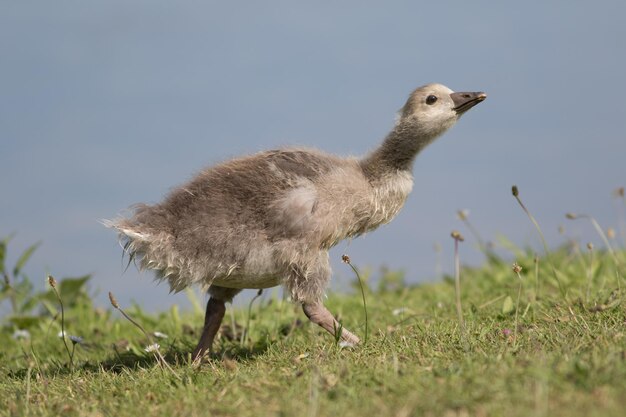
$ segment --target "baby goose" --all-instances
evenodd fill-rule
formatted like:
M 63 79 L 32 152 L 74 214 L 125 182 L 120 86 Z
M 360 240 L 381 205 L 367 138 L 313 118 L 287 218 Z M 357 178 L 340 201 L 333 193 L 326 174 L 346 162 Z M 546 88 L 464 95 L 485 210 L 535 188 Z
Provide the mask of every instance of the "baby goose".
M 331 275 L 328 250 L 342 240 L 360 235 L 392 220 L 402 207 L 412 188 L 412 165 L 417 154 L 427 145 L 455 124 L 462 114 L 486 98 L 483 92 L 454 92 L 441 84 L 428 84 L 413 91 L 400 113 L 398 120 L 379 148 L 363 158 L 342 158 L 315 150 L 298 148 L 273 150 L 231 160 L 206 169 L 184 185 L 175 189 L 158 205 L 135 205 L 132 217 L 106 221 L 107 226 L 117 229 L 127 254 L 139 262 L 140 269 L 154 269 L 159 279 L 168 281 L 172 291 L 179 291 L 192 284 L 199 284 L 209 292 L 203 331 L 193 355 L 194 359 L 200 358 L 210 349 L 225 312 L 225 304 L 244 288 L 259 289 L 283 284 L 294 302 L 301 303 L 308 318 L 332 334 L 341 331 L 340 338 L 350 344 L 358 344 L 359 338 L 339 324 L 321 302 Z

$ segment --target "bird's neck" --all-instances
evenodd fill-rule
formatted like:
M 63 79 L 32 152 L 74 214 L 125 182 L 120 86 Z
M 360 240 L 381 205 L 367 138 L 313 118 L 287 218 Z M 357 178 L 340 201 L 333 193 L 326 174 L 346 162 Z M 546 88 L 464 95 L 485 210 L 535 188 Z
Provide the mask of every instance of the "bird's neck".
M 440 132 L 425 132 L 414 125 L 406 123 L 399 123 L 394 128 L 387 136 L 381 145 L 375 150 L 361 160 L 361 166 L 365 174 L 372 182 L 376 182 L 396 173 L 403 172 L 411 173 L 414 161 L 418 153 L 438 136 Z

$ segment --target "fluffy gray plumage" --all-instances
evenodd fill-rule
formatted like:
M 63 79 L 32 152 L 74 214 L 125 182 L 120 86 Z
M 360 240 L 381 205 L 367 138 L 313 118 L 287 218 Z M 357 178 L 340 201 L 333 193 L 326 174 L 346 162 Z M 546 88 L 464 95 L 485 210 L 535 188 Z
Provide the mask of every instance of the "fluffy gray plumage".
M 108 221 L 107 225 L 118 230 L 127 253 L 138 261 L 141 268 L 153 269 L 175 292 L 195 283 L 207 288 L 213 297 L 225 301 L 244 288 L 264 288 L 284 284 L 294 301 L 310 305 L 319 305 L 331 274 L 327 250 L 342 240 L 360 235 L 392 220 L 402 207 L 412 187 L 412 165 L 417 154 L 456 122 L 462 113 L 486 97 L 483 93 L 455 93 L 440 84 L 429 84 L 414 91 L 401 111 L 397 122 L 380 147 L 363 158 L 342 158 L 311 149 L 294 148 L 268 151 L 231 160 L 206 169 L 184 185 L 175 189 L 160 203 L 153 205 L 137 204 L 131 217 Z

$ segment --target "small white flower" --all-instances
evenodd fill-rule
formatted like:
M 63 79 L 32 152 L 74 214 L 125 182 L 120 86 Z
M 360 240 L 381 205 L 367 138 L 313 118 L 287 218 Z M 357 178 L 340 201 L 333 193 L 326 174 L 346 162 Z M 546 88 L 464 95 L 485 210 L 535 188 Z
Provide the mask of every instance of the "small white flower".
M 12 336 L 13 339 L 18 340 L 24 339 L 25 340 L 30 339 L 30 334 L 28 330 L 18 329 L 16 330 L 15 330 Z
M 161 346 L 157 343 L 155 343 L 148 346 L 144 349 L 147 353 L 149 353 L 157 351 L 160 347 Z
M 401 315 L 405 313 L 412 313 L 412 312 L 409 308 L 405 307 L 402 307 L 392 310 L 392 314 L 395 316 Z
M 73 335 L 67 334 L 67 332 L 60 331 L 57 335 L 57 337 L 62 338 L 66 337 L 72 342 L 75 344 L 79 344 L 83 342 L 84 339 L 82 337 Z
M 156 338 L 167 339 L 169 337 L 168 335 L 161 332 L 156 331 L 152 333 Z
M 355 347 L 355 344 L 347 341 L 342 341 L 339 343 L 339 347 L 344 348 L 351 348 Z

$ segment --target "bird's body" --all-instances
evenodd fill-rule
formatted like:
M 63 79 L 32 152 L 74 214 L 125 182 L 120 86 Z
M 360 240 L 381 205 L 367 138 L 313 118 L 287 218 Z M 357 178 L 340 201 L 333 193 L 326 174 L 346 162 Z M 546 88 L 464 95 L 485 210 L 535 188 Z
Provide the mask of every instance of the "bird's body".
M 139 256 L 142 267 L 158 271 L 160 277 L 168 281 L 172 290 L 178 291 L 193 283 L 205 286 L 216 285 L 231 288 L 266 288 L 286 283 L 295 301 L 318 300 L 322 295 L 323 287 L 307 289 L 301 285 L 290 285 L 288 279 L 296 264 L 299 268 L 298 274 L 307 276 L 309 269 L 328 265 L 327 250 L 342 240 L 359 235 L 390 221 L 401 208 L 412 187 L 412 176 L 407 170 L 390 173 L 383 178 L 370 179 L 366 177 L 358 159 L 337 157 L 308 149 L 286 149 L 265 152 L 232 160 L 205 170 L 183 186 L 176 189 L 161 203 L 152 206 L 138 205 L 132 218 L 118 220 L 114 225 L 128 240 L 128 252 Z
M 309 318 L 333 334 L 339 327 L 320 302 L 331 275 L 327 250 L 342 240 L 360 235 L 392 220 L 402 207 L 413 186 L 412 167 L 414 158 L 421 149 L 454 124 L 462 112 L 485 98 L 484 93 L 454 93 L 442 85 L 432 84 L 416 90 L 408 100 L 396 125 L 379 148 L 364 158 L 342 158 L 311 149 L 286 149 L 269 151 L 231 160 L 206 169 L 184 185 L 173 190 L 162 202 L 155 205 L 136 205 L 132 216 L 107 222 L 119 231 L 128 254 L 139 261 L 141 267 L 155 270 L 158 277 L 168 281 L 172 290 L 178 291 L 192 284 L 198 284 L 208 289 L 213 298 L 208 303 L 204 334 L 194 355 L 199 356 L 209 348 L 221 320 L 212 319 L 223 314 L 223 304 L 244 288 L 265 288 L 283 284 L 288 290 L 293 300 L 302 303 Z M 353 344 L 359 339 L 344 329 L 341 337 Z

